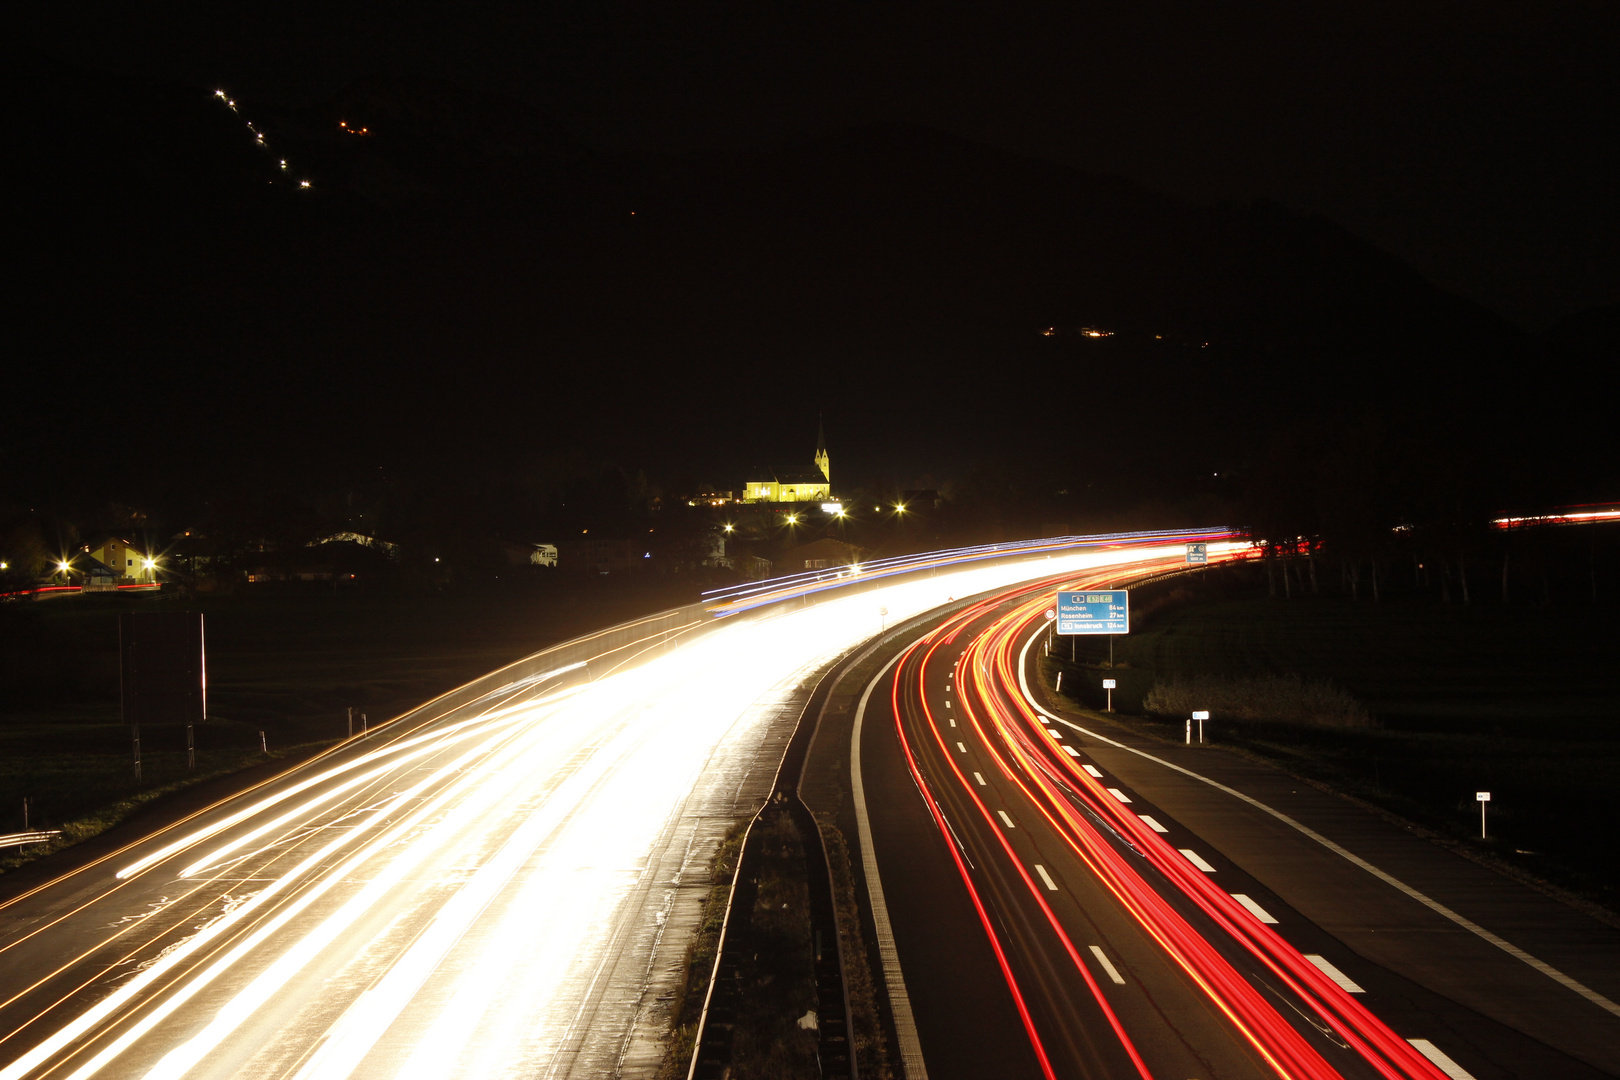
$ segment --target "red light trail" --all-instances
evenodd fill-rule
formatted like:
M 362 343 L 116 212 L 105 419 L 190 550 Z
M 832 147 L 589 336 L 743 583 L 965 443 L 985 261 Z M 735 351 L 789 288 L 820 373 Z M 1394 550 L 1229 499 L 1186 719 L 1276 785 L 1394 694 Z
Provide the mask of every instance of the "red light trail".
M 1319 1050 L 1324 1038 L 1348 1048 L 1382 1078 L 1439 1080 L 1445 1074 L 1398 1035 L 1134 814 L 1049 733 L 1018 676 L 1028 650 L 1043 628 L 1055 580 L 1006 592 L 956 614 L 909 648 L 896 668 L 891 698 L 904 756 L 980 919 L 1041 1066 L 1048 1076 L 1056 1075 L 1021 983 L 938 799 L 934 784 L 947 782 L 982 821 L 1051 930 L 1055 947 L 1083 977 L 1102 1015 L 1140 1077 L 1152 1075 L 1065 926 L 957 758 L 949 742 L 964 730 L 978 736 L 999 773 L 998 785 L 1017 792 L 1033 806 L 1040 820 L 1278 1077 L 1318 1080 L 1342 1075 Z M 953 668 L 960 707 L 951 720 L 936 714 L 924 689 L 925 676 L 951 661 L 943 651 L 977 623 L 1012 605 L 968 640 Z M 1118 566 L 1063 580 L 1063 588 L 1099 588 L 1122 581 Z M 945 776 L 929 777 L 920 763 L 915 738 L 929 739 L 949 769 Z M 1174 559 L 1144 561 L 1129 570 L 1137 578 L 1171 568 Z M 1163 878 L 1156 888 L 1126 855 L 1129 848 Z M 1246 976 L 1228 953 L 1250 957 L 1258 968 Z M 1307 1021 L 1304 1030 L 1280 1008 L 1279 997 Z M 1207 925 L 1201 930 L 1188 920 L 1189 912 Z M 948 736 L 944 724 L 964 724 Z

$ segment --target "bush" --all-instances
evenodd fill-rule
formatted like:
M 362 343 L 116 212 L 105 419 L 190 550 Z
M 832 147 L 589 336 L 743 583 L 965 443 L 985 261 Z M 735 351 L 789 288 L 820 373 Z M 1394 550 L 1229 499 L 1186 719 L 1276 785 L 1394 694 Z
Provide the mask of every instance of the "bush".
M 1293 674 L 1229 678 L 1198 675 L 1156 682 L 1143 699 L 1143 708 L 1147 713 L 1174 718 L 1186 718 L 1193 709 L 1207 709 L 1222 719 L 1267 722 L 1286 722 L 1332 727 L 1371 727 L 1374 721 L 1363 705 L 1341 688 L 1325 679 L 1307 680 Z

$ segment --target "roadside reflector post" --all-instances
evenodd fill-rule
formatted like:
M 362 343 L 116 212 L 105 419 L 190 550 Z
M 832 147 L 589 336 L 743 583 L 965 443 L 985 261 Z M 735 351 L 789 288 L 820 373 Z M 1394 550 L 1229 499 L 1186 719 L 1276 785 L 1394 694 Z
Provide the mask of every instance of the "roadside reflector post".
M 1112 692 L 1116 685 L 1116 680 L 1112 678 L 1106 678 L 1102 680 L 1102 684 L 1107 694 L 1107 711 L 1112 712 Z
M 1063 672 L 1060 670 L 1056 675 L 1055 691 L 1061 693 L 1061 684 Z
M 354 709 L 351 705 L 347 710 L 348 737 L 352 738 L 353 732 Z
M 1185 738 L 1186 744 L 1190 746 L 1192 741 L 1192 722 L 1189 718 L 1185 723 Z
M 1476 792 L 1476 800 L 1479 804 L 1481 817 L 1481 839 L 1487 839 L 1486 824 L 1486 810 L 1487 804 L 1491 799 L 1491 792 Z
M 267 746 L 265 732 L 261 729 L 259 733 L 261 741 L 261 752 L 267 754 Z
M 1198 725 L 1198 740 L 1200 744 L 1204 744 L 1204 723 L 1209 717 L 1209 712 L 1206 710 L 1196 710 L 1192 712 L 1192 719 L 1197 721 Z
M 187 766 L 188 770 L 194 770 L 195 766 L 194 724 L 188 723 L 186 728 L 187 742 Z

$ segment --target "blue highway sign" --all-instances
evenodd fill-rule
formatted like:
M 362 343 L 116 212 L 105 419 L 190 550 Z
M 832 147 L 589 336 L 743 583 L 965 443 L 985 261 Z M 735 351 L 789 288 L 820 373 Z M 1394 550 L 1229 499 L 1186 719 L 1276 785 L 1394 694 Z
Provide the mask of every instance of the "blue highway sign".
M 1092 590 L 1088 591 L 1060 591 L 1057 595 L 1057 620 L 1056 632 L 1061 635 L 1090 634 L 1123 634 L 1129 631 L 1128 590 Z
M 1207 548 L 1205 543 L 1201 542 L 1187 543 L 1186 563 L 1191 564 L 1207 564 Z

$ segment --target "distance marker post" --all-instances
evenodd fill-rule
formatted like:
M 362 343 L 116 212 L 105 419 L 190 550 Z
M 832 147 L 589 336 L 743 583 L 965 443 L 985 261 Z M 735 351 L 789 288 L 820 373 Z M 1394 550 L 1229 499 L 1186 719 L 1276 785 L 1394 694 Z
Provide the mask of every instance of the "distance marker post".
M 1107 711 L 1112 712 L 1112 691 L 1117 687 L 1116 679 L 1112 678 L 1104 678 L 1102 682 L 1103 687 L 1107 693 Z
M 1491 798 L 1491 792 L 1476 792 L 1476 800 L 1479 804 L 1481 817 L 1481 839 L 1487 839 L 1486 828 L 1486 813 L 1487 805 Z
M 1204 722 L 1209 719 L 1209 712 L 1206 710 L 1196 710 L 1192 712 L 1192 719 L 1196 721 L 1198 725 L 1198 743 L 1204 744 Z

